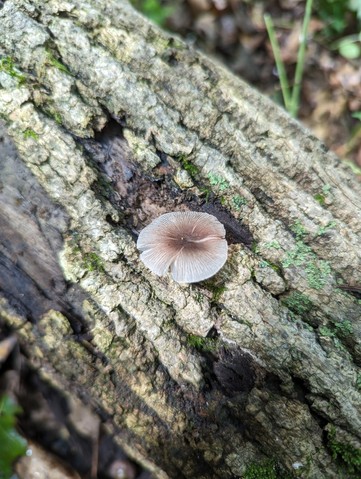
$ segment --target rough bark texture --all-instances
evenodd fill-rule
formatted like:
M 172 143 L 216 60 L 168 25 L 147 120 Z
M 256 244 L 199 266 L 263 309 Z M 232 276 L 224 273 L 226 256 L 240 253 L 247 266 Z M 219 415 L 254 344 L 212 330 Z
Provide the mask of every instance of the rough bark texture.
M 361 189 L 348 169 L 304 128 L 266 98 L 177 39 L 160 31 L 122 1 L 7 0 L 0 11 L 0 112 L 22 160 L 1 159 L 1 235 L 1 320 L 16 329 L 30 363 L 51 381 L 75 392 L 110 415 L 117 440 L 159 477 L 210 478 L 249 477 L 255 466 L 269 457 L 293 475 L 308 479 L 355 477 L 361 438 L 361 303 L 355 296 L 360 281 Z M 157 278 L 142 266 L 135 245 L 136 233 L 153 218 L 166 211 L 190 209 L 212 212 L 225 224 L 231 246 L 227 265 L 212 279 L 196 285 L 179 285 L 167 277 Z M 348 470 L 340 452 L 336 461 L 332 456 L 337 448 L 351 452 Z M 339 286 L 353 286 L 351 292 Z

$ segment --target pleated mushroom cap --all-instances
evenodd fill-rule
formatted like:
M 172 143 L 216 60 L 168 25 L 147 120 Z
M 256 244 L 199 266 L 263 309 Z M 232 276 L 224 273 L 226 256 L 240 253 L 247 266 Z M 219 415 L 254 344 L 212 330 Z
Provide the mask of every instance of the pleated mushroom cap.
M 138 238 L 137 246 L 141 253 L 140 257 L 144 264 L 154 273 L 160 276 L 166 275 L 170 268 L 174 280 L 181 283 L 192 283 L 201 281 L 211 277 L 223 266 L 227 259 L 228 246 L 225 237 L 225 228 L 213 215 L 197 212 L 172 212 L 160 216 L 141 231 Z

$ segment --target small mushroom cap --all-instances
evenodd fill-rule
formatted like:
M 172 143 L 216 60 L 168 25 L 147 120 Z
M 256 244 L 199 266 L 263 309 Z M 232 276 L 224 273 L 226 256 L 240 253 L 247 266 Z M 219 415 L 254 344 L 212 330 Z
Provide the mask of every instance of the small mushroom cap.
M 161 215 L 141 231 L 138 238 L 137 246 L 141 253 L 140 257 L 144 264 L 154 273 L 160 276 L 165 276 L 170 268 L 174 280 L 181 283 L 192 283 L 201 281 L 211 277 L 223 266 L 227 259 L 228 246 L 225 237 L 225 227 L 210 213 L 191 212 L 174 212 Z

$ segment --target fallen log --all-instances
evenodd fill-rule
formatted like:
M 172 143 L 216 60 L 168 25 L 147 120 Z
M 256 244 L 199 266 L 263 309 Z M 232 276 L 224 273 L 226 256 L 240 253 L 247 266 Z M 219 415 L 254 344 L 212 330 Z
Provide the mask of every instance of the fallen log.
M 2 158 L 0 209 L 1 235 L 0 265 L 1 323 L 16 330 L 29 364 L 44 378 L 77 395 L 103 412 L 126 451 L 160 477 L 199 478 L 265 477 L 267 470 L 309 479 L 359 477 L 361 428 L 361 333 L 360 274 L 361 188 L 350 170 L 301 125 L 259 93 L 175 37 L 160 31 L 125 2 L 6 0 L 0 12 L 0 113 L 22 159 Z M 201 211 L 215 215 L 226 227 L 229 250 L 228 262 L 216 276 L 204 282 L 186 285 L 153 275 L 140 260 L 135 241 L 140 230 L 163 212 L 188 210 Z

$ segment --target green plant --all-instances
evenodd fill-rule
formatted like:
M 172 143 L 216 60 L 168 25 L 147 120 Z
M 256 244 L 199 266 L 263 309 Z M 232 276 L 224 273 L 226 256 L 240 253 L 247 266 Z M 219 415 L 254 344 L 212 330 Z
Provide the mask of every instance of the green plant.
M 319 17 L 325 24 L 325 35 L 330 38 L 336 34 L 342 34 L 349 24 L 350 23 L 349 12 L 356 13 L 357 18 L 361 19 L 361 2 L 358 0 L 316 0 L 315 4 L 317 13 Z
M 9 479 L 12 475 L 12 465 L 15 460 L 26 453 L 27 444 L 24 438 L 18 434 L 15 428 L 16 420 L 16 416 L 21 410 L 9 396 L 3 396 L 0 400 L 0 479 Z
M 174 12 L 174 6 L 164 6 L 160 0 L 131 0 L 131 2 L 134 6 L 136 8 L 143 13 L 143 14 L 154 22 L 160 25 L 164 25 L 169 16 Z
M 297 117 L 299 106 L 299 101 L 304 67 L 307 39 L 307 35 L 312 9 L 313 0 L 306 0 L 305 14 L 304 17 L 301 34 L 301 39 L 298 51 L 296 67 L 292 89 L 291 91 L 286 73 L 284 64 L 282 60 L 279 44 L 275 32 L 272 20 L 269 15 L 265 15 L 264 19 L 270 40 L 275 59 L 276 65 L 278 71 L 283 98 L 286 109 L 293 117 Z

